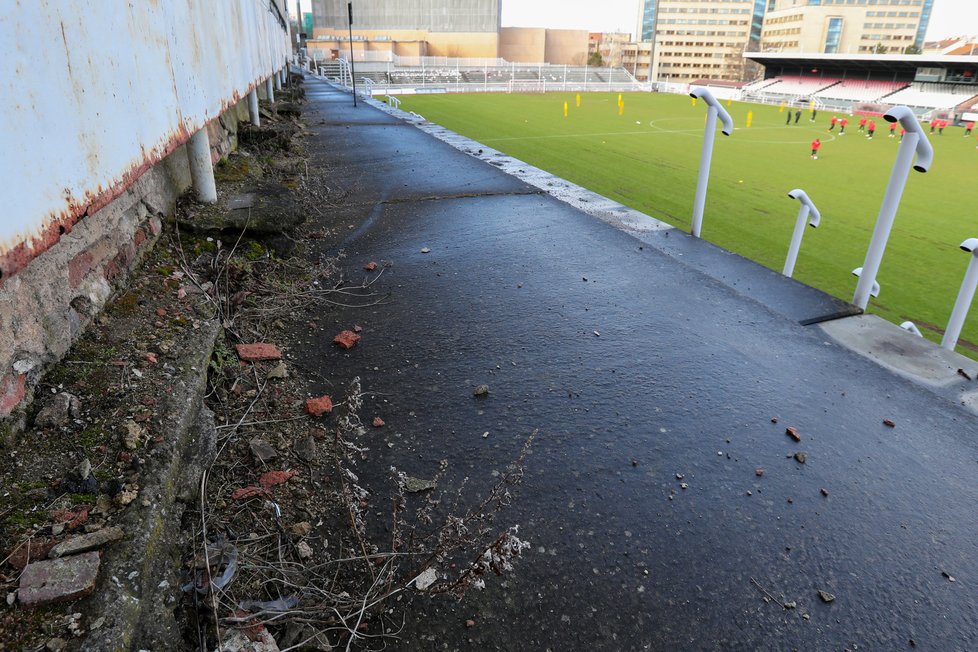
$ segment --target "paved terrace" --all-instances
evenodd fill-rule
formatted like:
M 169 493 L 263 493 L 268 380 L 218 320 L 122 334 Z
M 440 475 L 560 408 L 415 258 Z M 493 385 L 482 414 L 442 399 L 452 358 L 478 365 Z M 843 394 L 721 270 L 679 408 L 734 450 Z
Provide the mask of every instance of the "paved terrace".
M 969 398 L 978 366 L 867 316 L 856 316 L 853 307 L 473 144 L 432 126 L 407 122 L 325 84 L 312 78 L 307 84 L 312 158 L 332 168 L 335 187 L 349 193 L 329 221 L 348 230 L 341 264 L 349 278 L 360 278 L 368 260 L 391 265 L 374 289 L 391 295 L 389 303 L 365 309 L 334 309 L 320 317 L 326 335 L 359 323 L 365 328 L 360 346 L 343 352 L 324 338 L 292 352 L 337 388 L 359 375 L 366 393 L 363 417 L 382 415 L 388 426 L 368 433 L 371 458 L 362 468 L 384 505 L 384 475 L 391 464 L 417 477 L 432 477 L 441 458 L 450 461 L 449 487 L 469 475 L 466 495 L 474 497 L 513 458 L 529 432 L 539 429 L 518 498 L 500 523 L 516 522 L 533 547 L 511 575 L 493 579 L 459 605 L 450 599 L 416 600 L 396 648 L 408 650 L 714 650 L 978 650 L 978 425 Z M 473 387 L 488 383 L 490 396 L 476 400 Z M 541 190 L 539 185 L 592 212 L 585 212 Z M 800 443 L 786 435 L 786 426 L 797 428 Z

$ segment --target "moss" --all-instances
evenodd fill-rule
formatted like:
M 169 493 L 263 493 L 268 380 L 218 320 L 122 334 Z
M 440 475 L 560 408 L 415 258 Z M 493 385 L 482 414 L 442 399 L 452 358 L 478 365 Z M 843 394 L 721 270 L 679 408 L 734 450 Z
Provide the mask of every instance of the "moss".
M 135 315 L 138 307 L 138 296 L 133 292 L 127 291 L 116 299 L 112 304 L 108 312 L 113 315 L 127 317 Z
M 249 261 L 255 261 L 265 256 L 266 252 L 265 248 L 257 241 L 253 241 L 249 243 L 244 252 L 245 259 Z
M 170 276 L 174 271 L 173 267 L 164 265 L 157 267 L 157 271 L 161 276 L 166 277 Z
M 89 493 L 74 493 L 72 494 L 68 494 L 68 496 L 74 505 L 83 504 L 95 504 L 97 498 L 95 494 Z

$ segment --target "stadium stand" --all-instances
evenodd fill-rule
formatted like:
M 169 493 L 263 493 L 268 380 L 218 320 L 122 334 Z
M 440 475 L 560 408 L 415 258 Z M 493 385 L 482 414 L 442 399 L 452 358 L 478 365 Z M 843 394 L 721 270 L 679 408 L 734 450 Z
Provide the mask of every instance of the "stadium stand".
M 841 80 L 841 81 L 817 92 L 815 96 L 825 100 L 847 100 L 857 102 L 872 102 L 907 86 L 906 82 L 894 82 L 870 80 L 851 80 Z
M 881 98 L 885 102 L 891 104 L 901 104 L 913 107 L 936 109 L 951 109 L 976 97 L 978 89 L 972 84 L 935 83 L 931 82 L 913 82 L 911 85 Z

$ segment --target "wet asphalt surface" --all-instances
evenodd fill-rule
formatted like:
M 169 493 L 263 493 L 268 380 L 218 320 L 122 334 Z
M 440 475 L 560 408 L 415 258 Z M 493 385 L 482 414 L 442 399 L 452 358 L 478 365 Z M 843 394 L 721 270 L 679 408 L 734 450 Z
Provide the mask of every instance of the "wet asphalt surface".
M 460 604 L 448 598 L 415 600 L 394 649 L 410 650 L 978 650 L 978 420 L 955 405 L 828 342 L 820 330 L 728 285 L 647 242 L 638 241 L 367 105 L 353 109 L 351 97 L 311 78 L 307 83 L 311 161 L 332 168 L 331 187 L 347 193 L 327 221 L 344 229 L 342 269 L 353 282 L 372 277 L 364 263 L 389 264 L 373 288 L 387 303 L 367 308 L 333 308 L 318 316 L 322 333 L 291 353 L 326 379 L 323 388 L 336 393 L 357 375 L 365 390 L 364 421 L 379 414 L 388 424 L 367 434 L 370 459 L 359 468 L 383 505 L 389 465 L 421 478 L 434 476 L 440 459 L 449 460 L 448 487 L 470 477 L 465 493 L 473 500 L 514 457 L 529 433 L 539 429 L 517 499 L 499 523 L 516 523 L 532 547 L 511 575 L 491 579 Z M 332 335 L 356 323 L 364 328 L 359 346 L 346 352 L 331 345 Z M 488 383 L 490 396 L 476 400 L 473 387 Z M 785 435 L 786 425 L 799 429 L 800 444 Z M 820 601 L 819 589 L 836 596 L 831 604 Z M 683 240 L 685 250 L 706 244 Z M 791 456 L 804 451 L 804 465 Z

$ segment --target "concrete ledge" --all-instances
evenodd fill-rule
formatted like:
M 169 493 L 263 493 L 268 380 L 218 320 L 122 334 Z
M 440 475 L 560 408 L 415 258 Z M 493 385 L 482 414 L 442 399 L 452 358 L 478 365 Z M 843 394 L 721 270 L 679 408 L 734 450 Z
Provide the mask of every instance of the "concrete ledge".
M 139 497 L 120 522 L 128 537 L 125 547 L 117 546 L 105 556 L 94 598 L 88 605 L 88 623 L 104 617 L 104 624 L 89 635 L 84 648 L 101 650 L 160 649 L 179 649 L 182 645 L 174 611 L 179 601 L 181 557 L 187 533 L 180 532 L 180 523 L 186 506 L 196 498 L 202 472 L 214 457 L 216 437 L 212 413 L 201 403 L 205 392 L 208 364 L 221 328 L 216 319 L 204 322 L 177 365 L 186 372 L 173 380 L 172 390 L 160 403 L 163 425 L 168 434 L 167 441 L 153 449 L 142 474 Z
M 916 336 L 875 315 L 860 315 L 819 324 L 820 328 L 834 340 L 846 348 L 903 377 L 936 390 L 939 394 L 964 405 L 978 413 L 978 362 L 956 353 L 942 348 L 927 339 Z M 959 370 L 972 379 L 968 380 Z

